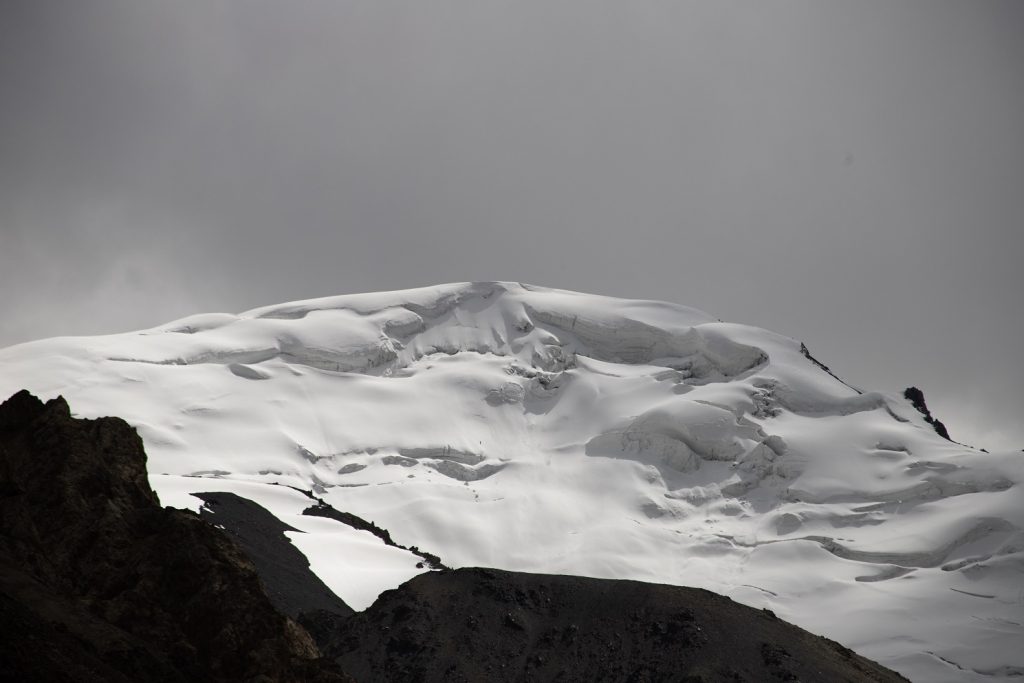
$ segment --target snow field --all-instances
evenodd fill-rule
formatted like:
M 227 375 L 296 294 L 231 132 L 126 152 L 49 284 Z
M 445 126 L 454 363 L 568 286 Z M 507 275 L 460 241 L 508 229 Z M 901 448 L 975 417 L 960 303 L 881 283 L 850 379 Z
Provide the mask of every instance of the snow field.
M 301 532 L 288 534 L 326 584 L 357 610 L 419 571 L 416 557 L 331 520 L 300 515 L 313 502 L 287 485 L 312 490 L 339 510 L 350 511 L 389 530 L 396 542 L 438 554 L 446 564 L 643 580 L 705 587 L 775 613 L 923 682 L 989 680 L 1024 675 L 1024 460 L 1019 453 L 985 454 L 941 439 L 902 397 L 858 392 L 824 371 L 791 339 L 753 327 L 724 323 L 696 310 L 666 303 L 629 301 L 506 283 L 474 283 L 295 302 L 242 313 L 199 315 L 133 334 L 44 340 L 0 350 L 0 394 L 27 388 L 45 399 L 62 393 L 78 416 L 117 415 L 136 426 L 147 447 L 151 482 L 165 504 L 196 508 L 198 491 L 230 491 L 255 501 Z

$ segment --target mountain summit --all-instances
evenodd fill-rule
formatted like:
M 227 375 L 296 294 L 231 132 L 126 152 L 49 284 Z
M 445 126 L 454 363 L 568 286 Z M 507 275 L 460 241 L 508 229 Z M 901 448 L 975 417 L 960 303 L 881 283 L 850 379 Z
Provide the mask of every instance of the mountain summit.
M 331 297 L 260 308 L 240 314 L 204 314 L 132 334 L 48 339 L 0 350 L 0 396 L 25 388 L 48 399 L 62 394 L 83 418 L 118 414 L 137 429 L 149 453 L 148 478 L 164 504 L 198 511 L 205 503 L 193 493 L 228 492 L 258 503 L 292 529 L 285 532 L 325 585 L 356 610 L 364 609 L 383 591 L 431 569 L 422 552 L 434 553 L 449 567 L 487 566 L 508 570 L 646 581 L 709 588 L 835 640 L 915 680 L 986 680 L 1023 674 L 1024 460 L 1018 453 L 985 453 L 943 439 L 908 397 L 856 390 L 832 374 L 798 341 L 755 327 L 725 323 L 695 309 L 661 302 L 624 300 L 510 283 L 464 283 L 395 292 Z M 389 531 L 390 539 L 308 512 L 312 496 Z

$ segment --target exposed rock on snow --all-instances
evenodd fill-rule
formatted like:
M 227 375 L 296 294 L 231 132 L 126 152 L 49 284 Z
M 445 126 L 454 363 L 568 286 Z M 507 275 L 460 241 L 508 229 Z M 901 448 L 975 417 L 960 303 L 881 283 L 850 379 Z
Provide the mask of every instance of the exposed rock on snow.
M 932 415 L 926 404 L 923 392 L 916 387 L 910 387 L 904 390 L 904 396 L 924 417 L 925 421 L 932 425 L 937 433 L 945 439 L 952 440 L 945 425 L 940 421 L 935 419 Z

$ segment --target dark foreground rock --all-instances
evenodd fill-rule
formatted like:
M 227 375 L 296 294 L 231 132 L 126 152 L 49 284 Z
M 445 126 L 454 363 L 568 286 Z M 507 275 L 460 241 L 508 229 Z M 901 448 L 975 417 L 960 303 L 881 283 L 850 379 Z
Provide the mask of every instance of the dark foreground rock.
M 200 518 L 220 527 L 236 542 L 253 562 L 269 598 L 279 611 L 294 619 L 311 612 L 326 611 L 342 620 L 355 612 L 334 593 L 311 571 L 307 557 L 293 545 L 284 532 L 297 530 L 282 522 L 270 512 L 255 502 L 229 492 L 209 492 L 192 494 L 206 503 L 200 511 Z
M 332 637 L 325 650 L 359 681 L 475 682 L 480 681 L 620 681 L 634 683 L 720 681 L 904 681 L 902 677 L 831 641 L 781 621 L 769 612 L 750 608 L 705 590 L 628 581 L 517 573 L 485 569 L 461 569 L 420 575 L 396 590 L 385 592 L 370 609 L 351 618 Z
M 221 532 L 189 512 L 162 508 L 147 482 L 143 444 L 133 429 L 119 418 L 73 419 L 62 398 L 44 403 L 22 391 L 0 406 L 0 679 L 14 681 L 341 681 L 349 680 L 323 659 L 308 632 L 273 608 L 249 559 Z

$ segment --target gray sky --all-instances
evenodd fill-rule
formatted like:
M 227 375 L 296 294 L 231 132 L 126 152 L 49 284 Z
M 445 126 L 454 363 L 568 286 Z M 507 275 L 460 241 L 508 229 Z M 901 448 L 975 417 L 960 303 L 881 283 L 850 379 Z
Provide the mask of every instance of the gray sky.
M 232 311 L 299 298 L 469 280 L 505 279 L 619 296 L 672 300 L 799 338 L 848 382 L 892 392 L 916 383 L 956 438 L 981 446 L 1024 448 L 1024 48 L 1024 2 L 921 0 L 634 2 L 583 0 L 508 1 L 106 1 L 6 0 L 0 11 L 0 346 L 58 334 L 91 334 L 147 327 L 195 312 Z

